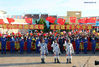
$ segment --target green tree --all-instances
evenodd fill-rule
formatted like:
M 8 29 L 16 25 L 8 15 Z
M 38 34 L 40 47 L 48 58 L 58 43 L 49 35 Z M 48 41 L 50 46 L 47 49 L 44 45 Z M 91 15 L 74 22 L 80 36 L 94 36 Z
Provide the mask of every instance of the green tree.
M 44 25 L 44 29 L 41 31 L 46 32 L 51 31 L 49 30 L 51 29 L 47 28 L 46 21 L 44 19 L 40 19 L 38 22 L 38 24 L 43 24 Z

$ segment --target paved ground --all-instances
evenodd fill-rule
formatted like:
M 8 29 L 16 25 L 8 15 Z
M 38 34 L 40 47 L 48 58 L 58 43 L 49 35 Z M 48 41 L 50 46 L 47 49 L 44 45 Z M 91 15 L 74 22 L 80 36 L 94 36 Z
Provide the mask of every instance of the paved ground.
M 72 60 L 72 64 L 66 64 L 66 59 L 65 54 L 62 54 L 60 57 L 60 62 L 62 63 L 58 64 L 55 64 L 53 63 L 54 61 L 52 54 L 49 54 L 49 56 L 47 56 L 45 62 L 46 60 L 46 64 L 42 64 L 41 65 L 40 60 L 41 62 L 39 54 L 33 54 L 35 53 L 27 54 L 28 53 L 20 54 L 16 53 L 14 54 L 10 54 L 9 52 L 5 55 L 1 55 L 0 53 L 0 67 L 70 67 L 74 66 L 79 67 L 83 67 L 84 63 L 85 65 L 85 67 L 99 67 L 99 65 L 95 66 L 94 63 L 95 60 L 98 60 L 99 62 L 99 51 L 97 51 L 95 55 L 93 53 L 92 55 L 90 51 L 88 54 L 81 54 L 83 53 L 76 55 L 74 55 Z

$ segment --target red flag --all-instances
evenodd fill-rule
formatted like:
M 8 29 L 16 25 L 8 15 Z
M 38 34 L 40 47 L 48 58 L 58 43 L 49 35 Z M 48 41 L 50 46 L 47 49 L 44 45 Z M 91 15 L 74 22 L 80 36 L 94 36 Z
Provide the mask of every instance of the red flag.
M 59 18 L 57 19 L 57 23 L 58 23 L 62 25 L 64 25 L 65 21 L 65 19 Z
M 99 19 L 96 20 L 99 21 Z
M 96 17 L 90 17 L 89 20 L 90 18 L 90 23 L 96 23 Z
M 86 23 L 89 23 L 90 22 L 90 18 L 86 18 Z
M 15 21 L 13 18 L 7 18 L 7 19 L 9 23 L 9 24 Z
M 25 18 L 25 21 L 28 23 L 32 24 L 32 18 Z
M 4 23 L 3 19 L 0 19 L 0 24 L 4 24 Z
M 70 21 L 71 23 L 75 23 L 76 21 L 76 17 L 70 17 Z
M 51 17 L 48 17 L 45 19 L 51 23 L 54 23 L 56 19 L 56 18 L 49 16 Z
M 83 23 L 83 19 L 78 19 L 79 24 L 80 23 Z
M 1 32 L 0 34 L 0 38 L 2 36 Z
M 88 18 L 82 18 L 77 21 L 80 23 L 88 23 Z

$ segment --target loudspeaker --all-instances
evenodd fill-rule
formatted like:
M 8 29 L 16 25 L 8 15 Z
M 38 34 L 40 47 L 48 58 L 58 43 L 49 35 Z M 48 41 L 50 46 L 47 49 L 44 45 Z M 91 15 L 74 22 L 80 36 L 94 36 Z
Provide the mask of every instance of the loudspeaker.
M 95 65 L 99 65 L 99 61 L 95 61 Z

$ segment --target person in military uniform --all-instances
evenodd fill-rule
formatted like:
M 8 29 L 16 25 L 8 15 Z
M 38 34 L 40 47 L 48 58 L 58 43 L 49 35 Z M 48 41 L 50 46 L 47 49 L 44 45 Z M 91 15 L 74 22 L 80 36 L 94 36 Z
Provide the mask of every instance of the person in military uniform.
M 40 53 L 40 49 L 39 51 L 40 47 L 38 47 L 38 45 L 40 41 L 39 37 L 36 37 L 36 53 Z
M 23 36 L 22 36 L 19 41 L 20 45 L 20 54 L 23 54 L 24 46 L 24 40 Z
M 79 54 L 80 42 L 80 40 L 78 36 L 75 41 L 76 45 L 76 54 Z
M 1 39 L 1 54 L 5 53 L 6 55 L 6 38 L 3 34 L 3 37 Z
M 84 46 L 84 53 L 87 54 L 87 53 L 88 41 L 87 37 L 86 36 L 83 40 Z
M 12 36 L 10 40 L 10 52 L 13 53 L 15 52 L 15 40 L 13 36 Z
M 92 47 L 92 51 L 95 55 L 96 44 L 96 41 L 94 37 L 91 39 Z
M 27 53 L 31 53 L 31 46 L 32 38 L 31 40 L 30 35 L 27 39 Z

